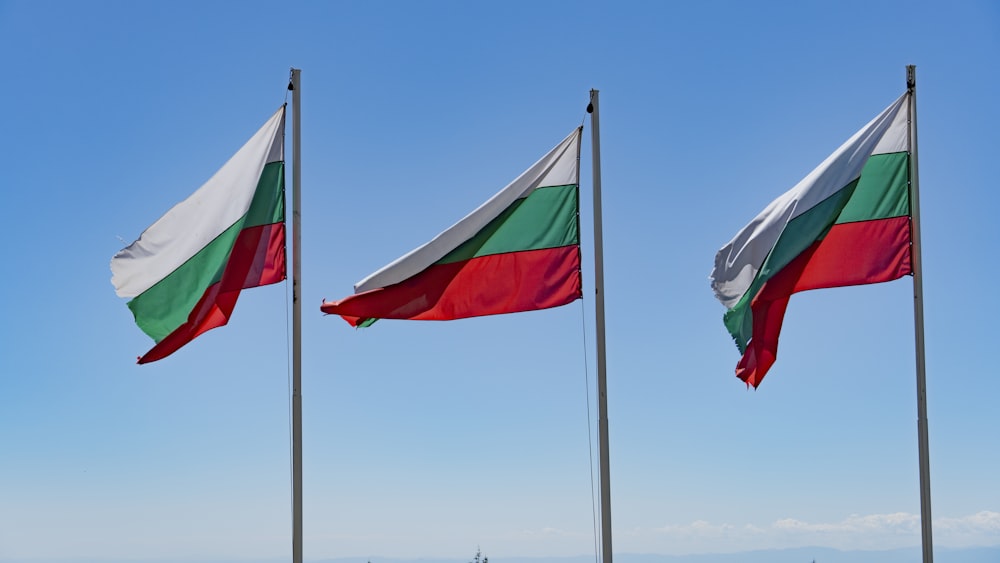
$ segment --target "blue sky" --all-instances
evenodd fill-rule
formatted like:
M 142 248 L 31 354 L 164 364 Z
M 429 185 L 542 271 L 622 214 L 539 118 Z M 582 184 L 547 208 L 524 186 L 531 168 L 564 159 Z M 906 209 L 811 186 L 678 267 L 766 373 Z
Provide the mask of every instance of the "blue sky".
M 0 560 L 95 558 L 245 559 L 286 555 L 290 549 L 288 338 L 289 292 L 286 283 L 245 292 L 229 327 L 210 332 L 167 359 L 144 367 L 133 363 L 151 345 L 109 283 L 110 257 L 219 168 L 285 99 L 289 66 L 303 69 L 303 231 L 305 499 L 305 557 L 470 557 L 478 544 L 489 557 L 586 554 L 594 551 L 588 433 L 594 426 L 593 300 L 588 299 L 554 310 L 446 323 L 381 322 L 361 332 L 318 311 L 321 300 L 345 297 L 357 280 L 440 232 L 501 188 L 584 120 L 589 88 L 600 89 L 613 531 L 616 553 L 699 553 L 808 545 L 872 549 L 920 545 L 911 280 L 796 295 L 788 309 L 778 362 L 757 392 L 748 389 L 732 375 L 737 356 L 707 282 L 715 253 L 738 229 L 904 91 L 904 65 L 917 64 L 932 492 L 936 546 L 1000 544 L 1000 459 L 992 280 L 997 279 L 994 162 L 1000 6 L 987 0 L 951 3 L 848 0 L 831 3 L 457 2 L 0 2 L 0 47 L 9 84 L 2 91 L 8 236 L 2 238 L 4 335 L 0 348 Z M 592 288 L 589 129 L 583 149 L 582 200 L 585 288 Z

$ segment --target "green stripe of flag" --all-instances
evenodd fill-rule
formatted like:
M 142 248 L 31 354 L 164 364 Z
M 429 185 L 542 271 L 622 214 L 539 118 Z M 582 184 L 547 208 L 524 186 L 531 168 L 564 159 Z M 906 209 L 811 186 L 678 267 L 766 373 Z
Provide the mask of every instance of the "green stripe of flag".
M 908 193 L 909 169 L 909 155 L 905 152 L 872 155 L 863 169 L 860 181 L 852 197 L 838 218 L 836 223 L 844 223 L 905 216 L 910 214 Z
M 578 187 L 574 185 L 537 188 L 525 198 L 518 200 L 473 237 L 456 248 L 436 263 L 441 264 L 451 263 L 495 254 L 560 247 L 579 244 L 578 206 Z

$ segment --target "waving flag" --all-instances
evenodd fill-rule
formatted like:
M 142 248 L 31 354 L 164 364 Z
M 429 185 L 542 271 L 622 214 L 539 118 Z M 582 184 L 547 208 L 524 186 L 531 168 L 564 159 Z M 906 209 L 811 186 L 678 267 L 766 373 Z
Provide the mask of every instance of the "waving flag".
M 208 182 L 146 229 L 136 241 L 116 254 L 111 261 L 112 282 L 119 297 L 132 298 L 128 303 L 138 326 L 157 343 L 138 361 L 146 364 L 167 356 L 206 331 L 227 324 L 242 289 L 275 283 L 285 279 L 284 172 L 284 130 L 285 110 L 283 106 L 264 125 Z
M 544 309 L 564 305 L 581 297 L 578 196 L 580 139 L 582 128 L 578 128 L 540 160 L 481 206 L 432 240 L 355 284 L 355 294 L 339 301 L 322 303 L 321 310 L 326 313 L 338 314 L 354 326 L 367 326 L 379 319 L 443 320 Z
M 793 188 L 771 203 L 718 252 L 710 279 L 716 296 L 728 309 L 723 320 L 743 356 L 736 367 L 736 375 L 748 384 L 757 387 L 776 359 L 778 338 L 789 298 L 793 293 L 805 290 L 885 282 L 911 273 L 910 240 L 908 103 L 911 95 L 904 94 L 850 139 Z

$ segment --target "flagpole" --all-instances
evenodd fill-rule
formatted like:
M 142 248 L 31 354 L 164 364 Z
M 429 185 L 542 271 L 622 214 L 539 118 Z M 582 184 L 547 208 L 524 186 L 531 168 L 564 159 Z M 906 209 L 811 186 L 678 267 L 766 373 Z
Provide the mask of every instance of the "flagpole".
M 599 90 L 591 89 L 588 110 L 591 115 L 593 188 L 595 288 L 597 365 L 599 432 L 599 464 L 602 546 L 603 563 L 612 563 L 611 503 L 610 497 L 609 452 L 607 400 L 605 326 L 602 211 L 599 115 Z
M 907 65 L 907 89 L 909 93 L 910 194 L 912 225 L 912 247 L 911 251 L 913 275 L 916 370 L 918 419 L 919 467 L 923 563 L 933 563 L 932 531 L 929 462 L 928 428 L 926 398 L 925 356 L 922 266 L 920 229 L 917 133 L 915 65 Z
M 292 68 L 289 87 L 292 91 L 293 108 L 292 121 L 292 281 L 292 414 L 292 467 L 293 519 L 292 543 L 293 563 L 303 563 L 302 499 L 302 438 L 301 355 L 301 161 L 301 70 Z

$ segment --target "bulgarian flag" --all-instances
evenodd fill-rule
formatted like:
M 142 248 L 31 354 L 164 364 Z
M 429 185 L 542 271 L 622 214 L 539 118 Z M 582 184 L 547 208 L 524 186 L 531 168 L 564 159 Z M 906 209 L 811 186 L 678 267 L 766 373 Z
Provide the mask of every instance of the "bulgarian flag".
M 367 326 L 379 319 L 444 320 L 544 309 L 564 305 L 582 297 L 579 237 L 579 158 L 582 126 L 574 131 L 546 155 L 481 206 L 430 241 L 374 273 L 355 285 L 355 294 L 339 301 L 322 303 L 321 311 L 340 315 L 353 326 Z
M 853 136 L 793 188 L 771 203 L 718 252 L 710 279 L 716 296 L 728 310 L 723 321 L 743 356 L 736 366 L 737 377 L 756 388 L 776 359 L 778 339 L 786 307 L 791 294 L 806 290 L 892 281 L 911 273 L 911 234 L 909 192 L 909 137 L 908 132 L 909 94 L 902 96 Z
M 208 182 L 146 229 L 136 241 L 116 254 L 111 261 L 112 283 L 120 297 L 131 299 L 128 303 L 138 326 L 156 342 L 155 346 L 138 360 L 140 364 L 164 358 L 206 331 L 227 324 L 242 289 L 277 283 L 285 279 L 284 168 L 284 131 L 285 109 L 283 105 L 264 125 Z

